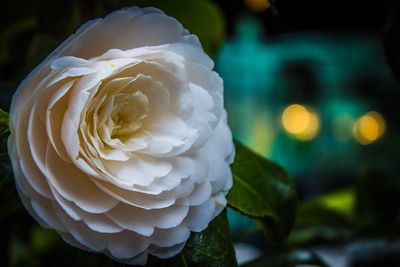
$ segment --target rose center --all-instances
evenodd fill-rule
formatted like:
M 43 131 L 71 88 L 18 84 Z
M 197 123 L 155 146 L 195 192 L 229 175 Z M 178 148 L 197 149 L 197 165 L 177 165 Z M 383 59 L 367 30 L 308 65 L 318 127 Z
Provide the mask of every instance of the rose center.
M 144 120 L 147 116 L 148 110 L 148 99 L 141 91 L 137 91 L 130 94 L 121 94 L 114 96 L 114 106 L 112 111 L 110 117 L 113 123 L 111 134 L 111 138 L 122 138 L 130 136 L 141 127 L 143 118 Z

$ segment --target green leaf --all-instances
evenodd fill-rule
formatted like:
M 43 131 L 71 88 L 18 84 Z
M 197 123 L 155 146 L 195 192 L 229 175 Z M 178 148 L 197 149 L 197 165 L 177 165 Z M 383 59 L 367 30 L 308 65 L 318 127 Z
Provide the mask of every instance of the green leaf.
M 187 265 L 197 267 L 205 266 L 212 267 L 229 267 L 237 266 L 236 258 L 228 222 L 226 209 L 214 219 L 209 225 L 207 229 L 199 233 L 192 233 L 192 234 L 183 252 Z
M 284 169 L 276 164 L 256 154 L 241 144 L 236 143 L 236 157 L 232 169 L 234 182 L 233 186 L 228 195 L 228 203 L 231 207 L 245 215 L 258 220 L 263 226 L 267 236 L 271 241 L 278 242 L 284 240 L 289 234 L 294 224 L 297 204 L 297 197 L 295 187 L 292 180 Z
M 11 166 L 8 155 L 7 150 L 7 141 L 9 134 L 8 118 L 8 114 L 4 111 L 0 109 L 0 204 L 0 221 L 12 214 L 20 208 L 20 203 L 14 184 Z

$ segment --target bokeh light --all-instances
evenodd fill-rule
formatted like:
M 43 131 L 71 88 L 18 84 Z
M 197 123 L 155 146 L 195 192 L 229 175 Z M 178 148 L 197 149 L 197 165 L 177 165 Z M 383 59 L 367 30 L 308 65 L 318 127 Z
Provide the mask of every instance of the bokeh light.
M 365 114 L 359 118 L 356 122 L 353 127 L 353 133 L 354 137 L 359 143 L 363 145 L 367 145 L 372 143 L 379 139 L 384 133 L 386 128 L 386 124 L 383 116 L 379 113 L 375 111 L 372 111 Z
M 311 109 L 301 105 L 297 104 L 292 104 L 286 108 L 282 114 L 282 124 L 286 132 L 297 139 L 303 141 L 307 141 L 313 139 L 319 131 L 320 121 L 317 114 Z
M 257 12 L 261 12 L 267 9 L 270 5 L 270 1 L 268 0 L 245 0 L 245 3 L 248 8 L 252 11 Z

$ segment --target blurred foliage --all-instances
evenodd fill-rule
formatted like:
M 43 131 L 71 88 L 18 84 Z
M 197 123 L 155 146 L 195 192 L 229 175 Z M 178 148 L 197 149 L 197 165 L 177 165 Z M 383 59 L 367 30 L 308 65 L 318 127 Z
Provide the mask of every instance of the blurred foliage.
M 382 170 L 376 169 L 370 169 L 365 172 L 357 182 L 357 200 L 355 213 L 359 226 L 369 232 L 372 231 L 379 231 L 391 235 L 391 230 L 400 230 L 400 180 L 398 175 L 391 175 Z
M 293 266 L 297 264 L 310 264 L 317 266 L 335 266 L 335 260 L 324 260 L 325 254 L 340 256 L 342 261 L 347 262 L 347 266 L 398 266 L 400 260 L 398 256 L 400 252 L 399 240 L 400 228 L 400 193 L 399 176 L 395 174 L 390 174 L 384 171 L 371 168 L 358 177 L 356 186 L 328 193 L 319 197 L 301 203 L 298 210 L 296 224 L 285 246 L 269 246 L 265 256 L 244 265 L 248 267 L 261 266 Z
M 365 235 L 368 236 L 385 237 L 397 239 L 400 228 L 400 188 L 399 177 L 395 174 L 391 175 L 382 170 L 371 168 L 364 173 L 358 178 L 355 187 L 335 192 L 304 203 L 300 206 L 297 218 L 297 223 L 294 231 L 289 240 L 289 244 L 303 246 L 306 244 L 314 245 L 317 243 L 342 242 L 361 237 Z
M 249 262 L 241 266 L 244 267 L 277 267 L 300 266 L 318 266 L 322 267 L 326 266 L 316 255 L 309 251 L 303 250 L 298 250 L 280 254 L 279 255 L 269 256 L 263 257 L 254 261 Z
M 15 187 L 13 179 L 11 167 L 7 151 L 7 139 L 9 135 L 8 120 L 8 114 L 1 109 L 0 110 L 0 175 L 0 204 L 0 229 L 3 221 L 17 211 L 20 207 L 20 203 Z
M 386 56 L 389 65 L 397 81 L 400 82 L 400 53 L 399 49 L 400 45 L 400 3 L 395 3 L 390 15 L 387 20 L 384 31 L 384 44 Z

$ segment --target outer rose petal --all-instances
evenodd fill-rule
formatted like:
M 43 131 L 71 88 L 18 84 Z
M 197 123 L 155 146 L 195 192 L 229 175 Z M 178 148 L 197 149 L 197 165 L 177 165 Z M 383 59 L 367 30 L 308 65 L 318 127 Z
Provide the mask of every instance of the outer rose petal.
M 171 17 L 166 16 L 157 9 L 149 8 L 142 9 L 135 7 L 120 10 L 112 13 L 102 20 L 97 21 L 92 25 L 80 36 L 78 40 L 66 50 L 65 55 L 70 55 L 85 58 L 91 58 L 102 54 L 111 48 L 115 48 L 125 50 L 145 46 L 153 46 L 171 43 L 188 43 L 192 45 L 200 46 L 198 39 L 194 35 L 190 35 L 182 26 L 178 21 Z
M 20 85 L 13 98 L 10 111 L 10 135 L 8 146 L 18 193 L 28 212 L 44 227 L 56 230 L 66 242 L 76 247 L 95 252 L 101 252 L 120 262 L 131 264 L 145 264 L 149 254 L 161 258 L 172 257 L 182 250 L 192 231 L 196 232 L 204 230 L 226 205 L 225 195 L 232 185 L 232 176 L 229 165 L 233 161 L 234 149 L 223 106 L 223 82 L 213 70 L 213 61 L 203 52 L 196 36 L 190 34 L 181 24 L 158 9 L 133 7 L 116 11 L 105 18 L 91 21 L 85 24 L 30 73 Z

